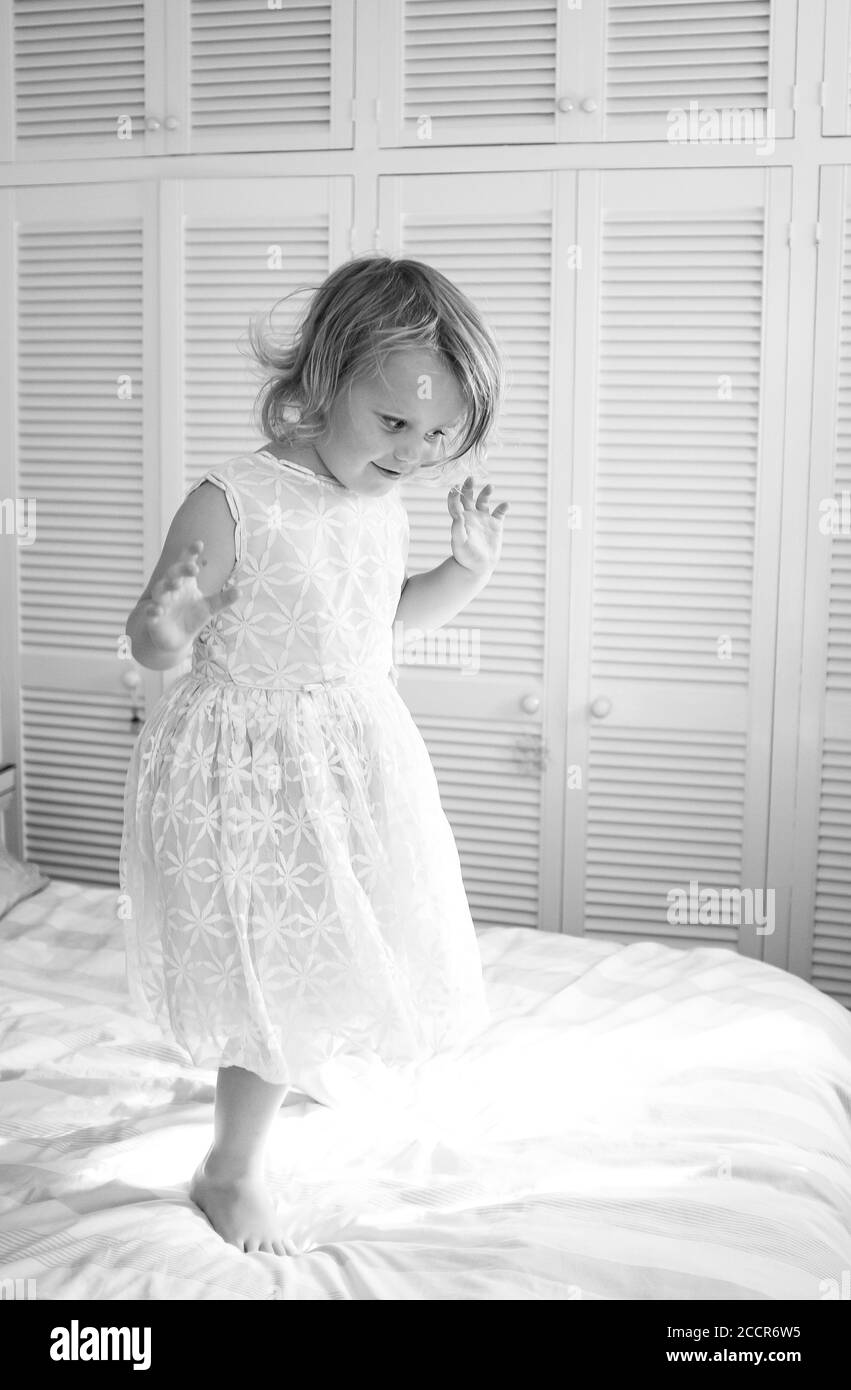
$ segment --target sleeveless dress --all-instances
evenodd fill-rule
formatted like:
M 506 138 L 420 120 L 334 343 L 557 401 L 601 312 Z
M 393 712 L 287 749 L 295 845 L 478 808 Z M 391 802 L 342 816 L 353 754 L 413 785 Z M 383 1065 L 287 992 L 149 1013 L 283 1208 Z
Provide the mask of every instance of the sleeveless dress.
M 235 525 L 237 603 L 217 614 L 194 639 L 191 668 L 162 695 L 135 742 L 126 779 L 119 875 L 131 1000 L 201 1067 L 237 1066 L 331 1104 L 348 1079 L 395 1072 L 475 1035 L 489 1022 L 478 945 L 463 885 L 459 859 L 425 743 L 395 685 L 392 627 L 405 573 L 409 533 L 407 512 L 396 493 L 369 497 L 264 451 L 235 457 L 201 478 L 223 488 Z

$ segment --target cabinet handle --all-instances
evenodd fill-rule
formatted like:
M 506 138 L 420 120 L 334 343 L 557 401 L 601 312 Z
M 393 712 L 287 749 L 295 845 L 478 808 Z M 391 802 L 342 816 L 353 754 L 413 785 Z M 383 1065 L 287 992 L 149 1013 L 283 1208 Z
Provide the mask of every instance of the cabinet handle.
M 173 130 L 177 129 L 180 123 L 176 117 L 172 116 L 168 116 L 164 123 L 167 130 Z
M 574 105 L 573 100 L 567 97 L 563 97 L 557 101 L 557 107 L 560 112 L 568 113 L 574 110 Z
M 598 718 L 604 718 L 611 712 L 612 706 L 612 702 L 608 697 L 600 696 L 593 701 L 590 708 L 592 715 Z
M 582 110 L 587 113 L 594 113 L 598 108 L 598 104 L 596 100 L 592 98 L 586 98 L 581 103 Z
M 146 130 L 155 131 L 160 129 L 161 123 L 156 117 L 147 117 L 145 123 Z
M 535 714 L 540 708 L 540 701 L 539 697 L 533 694 L 528 694 L 521 698 L 520 702 L 522 710 L 529 714 Z

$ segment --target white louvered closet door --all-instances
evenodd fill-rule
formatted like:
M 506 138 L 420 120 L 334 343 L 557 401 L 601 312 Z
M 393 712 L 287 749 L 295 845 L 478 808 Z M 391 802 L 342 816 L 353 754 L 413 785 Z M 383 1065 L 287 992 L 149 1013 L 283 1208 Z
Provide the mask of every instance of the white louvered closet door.
M 851 129 L 851 0 L 825 0 L 824 86 L 823 90 L 822 135 L 847 135 Z
M 380 50 L 381 144 L 414 146 L 614 140 L 666 141 L 690 137 L 675 113 L 701 112 L 700 139 L 713 138 L 713 112 L 718 117 L 715 143 L 792 136 L 797 0 L 525 0 L 380 0 L 381 33 L 386 39 Z
M 164 33 L 164 0 L 82 0 L 60 4 L 57 0 L 0 0 L 0 87 L 10 96 L 0 104 L 0 159 L 21 161 L 100 157 L 120 159 L 165 153 L 163 126 L 147 128 L 153 113 L 163 111 L 165 88 Z
M 723 144 L 759 141 L 766 133 L 781 138 L 793 136 L 797 0 L 600 0 L 590 5 L 585 1 L 582 9 L 596 17 L 603 54 L 603 100 L 599 103 L 600 137 L 609 140 L 678 140 L 678 126 L 672 115 L 678 111 L 698 113 L 698 138 Z M 581 67 L 570 75 L 581 90 L 583 83 Z M 579 139 L 596 138 L 583 132 Z
M 351 148 L 352 140 L 354 0 L 282 0 L 279 7 L 255 0 L 0 0 L 0 85 L 11 93 L 11 101 L 0 103 L 0 160 L 24 160 L 296 149 Z
M 166 154 L 352 147 L 353 138 L 354 52 L 354 0 L 281 0 L 277 6 L 262 0 L 167 0 L 168 87 L 166 105 Z
M 848 166 L 822 167 L 819 216 L 822 227 L 818 270 L 810 497 L 807 529 L 805 635 L 797 789 L 789 968 L 851 1008 L 851 438 L 851 170 Z
M 790 170 L 648 170 L 579 173 L 579 243 L 584 254 L 577 290 L 573 501 L 584 521 L 573 533 L 570 593 L 565 924 L 567 931 L 623 940 L 657 938 L 673 945 L 722 945 L 761 957 L 766 939 L 755 921 L 713 920 L 712 892 L 721 918 L 721 890 L 764 890 L 775 642 L 785 357 Z M 669 892 L 688 894 L 693 881 L 705 918 L 680 925 L 668 921 Z
M 248 351 L 247 332 L 250 316 L 273 309 L 273 330 L 286 340 L 310 296 L 299 291 L 316 289 L 335 266 L 348 257 L 352 212 L 352 181 L 346 177 L 164 181 L 162 188 L 162 484 L 161 541 L 189 486 L 212 467 L 241 452 L 260 448 L 264 440 L 252 424 L 252 406 L 263 377 Z M 164 685 L 170 685 L 188 666 L 180 666 L 162 674 Z
M 17 592 L 10 605 L 17 620 L 21 742 L 11 753 L 21 770 L 24 853 L 51 875 L 104 885 L 115 883 L 122 825 L 122 787 L 136 727 L 123 678 L 131 664 L 118 658 L 126 618 L 142 589 L 146 529 L 150 544 L 154 510 L 142 484 L 155 473 L 155 403 L 151 303 L 156 202 L 152 184 L 120 184 L 17 189 L 13 201 L 18 284 L 16 312 L 17 402 L 16 492 L 27 508 L 35 507 L 33 541 L 18 546 Z
M 559 824 L 558 747 L 543 751 L 547 717 L 554 714 L 545 697 L 549 632 L 546 620 L 549 529 L 553 512 L 550 495 L 550 426 L 551 280 L 556 178 L 551 173 L 385 177 L 380 180 L 380 242 L 386 252 L 422 259 L 445 273 L 473 298 L 498 337 L 508 360 L 508 394 L 498 440 L 489 452 L 487 477 L 477 477 L 477 488 L 490 479 L 496 500 L 510 501 L 501 563 L 490 585 L 437 635 L 440 644 L 413 649 L 399 665 L 399 687 L 428 745 L 458 847 L 470 906 L 476 924 L 558 928 Z M 451 554 L 447 486 L 411 482 L 402 489 L 411 524 L 410 574 L 433 568 Z M 548 736 L 559 745 L 558 727 Z

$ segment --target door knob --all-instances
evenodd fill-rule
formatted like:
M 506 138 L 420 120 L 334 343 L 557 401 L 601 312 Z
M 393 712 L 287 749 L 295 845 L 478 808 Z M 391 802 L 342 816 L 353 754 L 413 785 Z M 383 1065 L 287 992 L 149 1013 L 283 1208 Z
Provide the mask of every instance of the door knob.
M 179 120 L 173 116 L 168 116 L 164 123 L 167 130 L 175 130 L 179 125 Z
M 535 714 L 540 708 L 540 700 L 537 695 L 529 694 L 521 698 L 520 704 L 523 711 L 529 714 Z
M 598 102 L 592 98 L 586 98 L 581 103 L 582 110 L 587 113 L 594 113 L 598 108 Z
M 557 107 L 560 112 L 568 113 L 574 110 L 574 103 L 569 97 L 563 97 L 557 101 Z
M 612 702 L 608 697 L 600 696 L 593 701 L 590 708 L 592 715 L 598 718 L 604 718 L 611 712 L 612 706 Z

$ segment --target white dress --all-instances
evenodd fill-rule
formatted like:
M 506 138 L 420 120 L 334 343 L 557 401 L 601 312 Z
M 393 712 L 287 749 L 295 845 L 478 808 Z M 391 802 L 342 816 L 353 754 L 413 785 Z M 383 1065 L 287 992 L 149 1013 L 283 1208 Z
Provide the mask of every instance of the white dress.
M 224 490 L 235 523 L 237 603 L 217 614 L 194 641 L 191 672 L 176 681 L 151 712 L 134 746 L 126 781 L 120 872 L 130 997 L 199 1067 L 242 1066 L 261 1077 L 328 1100 L 338 1063 L 383 1070 L 422 1059 L 472 1036 L 488 1023 L 480 956 L 461 876 L 459 860 L 426 746 L 394 683 L 393 623 L 405 572 L 409 532 L 406 509 L 395 492 L 372 498 L 266 452 L 237 456 L 205 476 Z

